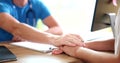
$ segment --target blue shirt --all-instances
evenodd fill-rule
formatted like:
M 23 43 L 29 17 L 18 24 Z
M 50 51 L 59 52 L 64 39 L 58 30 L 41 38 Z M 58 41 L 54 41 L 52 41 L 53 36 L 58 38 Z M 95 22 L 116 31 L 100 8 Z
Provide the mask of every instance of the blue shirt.
M 43 20 L 44 19 L 49 16 L 50 16 L 50 14 L 48 10 L 43 3 L 39 0 L 29 0 L 29 3 L 27 4 L 23 7 L 19 7 L 14 4 L 13 4 L 12 0 L 0 0 L 0 13 L 5 12 L 3 13 L 7 13 L 11 15 L 19 21 L 23 23 L 30 24 L 28 25 L 35 26 L 38 20 L 39 19 Z M 0 28 L 0 42 L 4 41 L 8 41 L 12 40 L 13 36 L 12 34 Z M 29 7 L 32 5 L 32 8 Z M 32 10 L 33 11 L 30 10 L 31 8 Z

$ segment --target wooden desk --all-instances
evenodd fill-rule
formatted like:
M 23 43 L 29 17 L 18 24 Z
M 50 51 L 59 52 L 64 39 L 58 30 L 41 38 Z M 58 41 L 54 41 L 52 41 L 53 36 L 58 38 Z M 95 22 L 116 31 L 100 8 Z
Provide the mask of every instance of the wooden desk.
M 8 43 L 0 43 L 0 46 L 3 45 L 7 47 L 7 49 L 8 47 L 10 51 L 11 50 L 17 57 L 17 61 L 5 62 L 6 63 L 84 63 L 79 59 L 78 59 L 68 56 L 64 54 L 57 55 L 53 55 L 50 53 L 43 53 L 36 51 L 35 51 L 28 49 L 22 47 L 14 46 Z

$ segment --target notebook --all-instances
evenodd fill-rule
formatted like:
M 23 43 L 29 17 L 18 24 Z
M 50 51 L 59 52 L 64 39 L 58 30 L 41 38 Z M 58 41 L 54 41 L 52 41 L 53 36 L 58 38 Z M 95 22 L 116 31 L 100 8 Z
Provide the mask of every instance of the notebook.
M 0 46 L 0 63 L 3 62 L 9 61 L 13 61 L 18 60 L 15 58 L 17 58 L 8 48 L 4 46 Z

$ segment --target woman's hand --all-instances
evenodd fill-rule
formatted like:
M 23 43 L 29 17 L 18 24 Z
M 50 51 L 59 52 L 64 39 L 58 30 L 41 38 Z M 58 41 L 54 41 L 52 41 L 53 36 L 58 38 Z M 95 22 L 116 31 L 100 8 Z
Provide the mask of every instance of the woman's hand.
M 76 56 L 75 53 L 76 50 L 80 47 L 84 47 L 85 46 L 84 42 L 83 45 L 79 46 L 72 46 L 74 47 L 70 46 L 61 46 L 57 48 L 56 48 L 52 51 L 52 55 L 53 54 L 57 55 L 63 53 L 64 52 L 69 55 L 72 56 Z M 70 53 L 70 51 L 71 51 L 71 52 Z
M 69 46 L 62 46 L 64 47 L 59 48 L 67 54 L 71 56 L 76 57 L 76 53 L 80 46 L 71 47 Z
M 54 49 L 52 52 L 52 54 L 60 54 L 64 52 L 65 53 L 71 56 L 76 57 L 76 53 L 78 49 L 80 46 L 70 47 L 72 46 L 64 46 L 60 47 L 58 49 Z

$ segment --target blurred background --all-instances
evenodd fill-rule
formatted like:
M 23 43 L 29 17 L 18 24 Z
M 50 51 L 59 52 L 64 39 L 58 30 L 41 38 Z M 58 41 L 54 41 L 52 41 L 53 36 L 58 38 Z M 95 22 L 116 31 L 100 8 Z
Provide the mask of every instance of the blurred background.
M 93 31 L 99 30 L 107 27 L 110 27 L 110 19 L 104 14 L 110 13 L 114 13 L 116 14 L 118 9 L 120 5 L 120 0 L 117 0 L 117 4 L 119 5 L 115 6 L 113 5 L 112 0 L 41 0 L 48 8 L 49 9 L 51 13 L 58 22 L 62 28 L 64 32 L 77 33 L 83 33 Z M 39 28 L 43 30 L 47 29 L 47 27 L 43 25 L 41 21 L 39 21 L 37 28 Z

